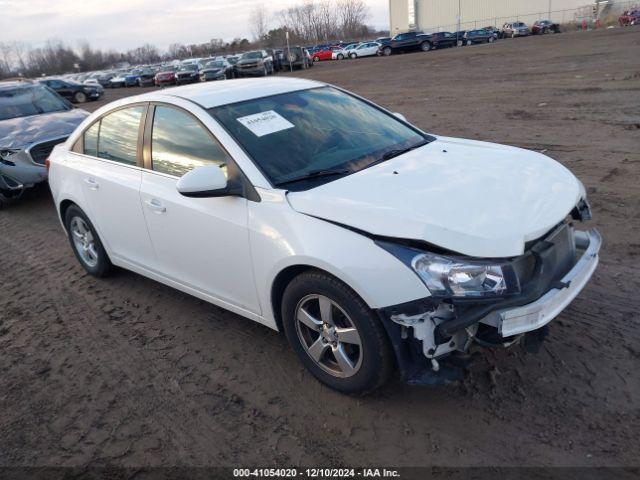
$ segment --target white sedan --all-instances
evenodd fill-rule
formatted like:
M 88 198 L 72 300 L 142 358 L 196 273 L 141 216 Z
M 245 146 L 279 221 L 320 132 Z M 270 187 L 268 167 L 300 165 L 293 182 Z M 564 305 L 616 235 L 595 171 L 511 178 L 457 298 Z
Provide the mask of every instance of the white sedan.
M 342 60 L 348 57 L 348 52 L 346 49 L 340 48 L 332 48 L 332 60 Z
M 377 42 L 366 42 L 358 45 L 348 50 L 348 56 L 353 59 L 360 57 L 373 56 L 378 55 L 379 49 L 381 44 Z
M 600 237 L 596 230 L 577 231 L 568 217 L 584 222 L 591 216 L 583 186 L 566 168 L 542 154 L 500 145 L 429 135 L 401 117 L 337 87 L 307 80 L 278 78 L 202 84 L 158 91 L 119 100 L 94 112 L 50 155 L 50 185 L 57 210 L 77 260 L 89 274 L 103 278 L 116 266 L 136 272 L 285 333 L 300 360 L 318 380 L 344 393 L 366 393 L 383 384 L 397 366 L 404 381 L 415 384 L 447 382 L 460 373 L 455 360 L 473 345 L 503 345 L 546 325 L 568 305 L 583 288 L 597 266 Z

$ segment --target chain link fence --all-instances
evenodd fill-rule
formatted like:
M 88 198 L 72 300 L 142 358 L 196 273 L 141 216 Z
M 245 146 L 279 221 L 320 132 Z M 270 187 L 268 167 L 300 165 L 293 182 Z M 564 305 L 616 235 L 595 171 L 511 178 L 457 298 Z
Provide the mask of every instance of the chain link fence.
M 421 27 L 422 31 L 429 33 L 443 31 L 472 30 L 492 26 L 500 28 L 507 22 L 520 21 L 530 26 L 538 20 L 550 20 L 561 25 L 564 30 L 605 27 L 618 24 L 618 19 L 621 14 L 626 11 L 640 10 L 640 0 L 624 2 L 600 2 L 575 9 L 555 10 L 533 13 L 522 13 L 509 16 L 491 17 L 445 25 Z

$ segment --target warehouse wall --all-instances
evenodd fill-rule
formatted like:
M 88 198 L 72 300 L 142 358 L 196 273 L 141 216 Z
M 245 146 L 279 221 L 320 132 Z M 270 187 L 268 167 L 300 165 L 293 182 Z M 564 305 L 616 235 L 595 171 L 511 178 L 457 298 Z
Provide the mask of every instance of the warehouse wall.
M 574 10 L 592 4 L 592 0 L 460 0 L 462 29 L 466 29 L 494 25 L 501 27 L 504 22 L 514 20 L 520 20 L 530 24 L 539 19 L 547 18 L 550 5 L 552 11 L 551 20 L 559 22 L 574 21 Z M 416 0 L 418 28 L 425 31 L 454 30 L 457 23 L 458 7 L 458 0 Z M 407 0 L 390 0 L 391 33 L 396 33 L 407 30 Z
M 409 30 L 408 19 L 408 0 L 389 0 L 390 31 L 391 37 L 399 33 L 405 32 Z

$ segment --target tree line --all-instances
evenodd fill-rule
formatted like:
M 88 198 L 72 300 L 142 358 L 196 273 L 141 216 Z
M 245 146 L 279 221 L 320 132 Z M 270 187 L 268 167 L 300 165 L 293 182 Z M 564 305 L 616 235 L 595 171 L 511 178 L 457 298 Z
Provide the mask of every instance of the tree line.
M 0 42 L 0 78 L 18 76 L 35 77 L 45 75 L 55 75 L 73 72 L 103 70 L 125 62 L 134 65 L 154 64 L 159 62 L 242 52 L 254 48 L 279 47 L 285 45 L 287 32 L 292 44 L 312 45 L 340 41 L 360 40 L 381 33 L 365 24 L 369 15 L 365 0 L 305 0 L 300 4 L 271 13 L 265 5 L 257 4 L 250 13 L 248 20 L 253 39 L 236 38 L 228 42 L 216 37 L 205 43 L 187 45 L 173 42 L 164 53 L 150 43 L 124 52 L 95 48 L 85 41 L 78 43 L 75 48 L 57 39 L 48 40 L 43 47 L 33 48 L 22 42 Z

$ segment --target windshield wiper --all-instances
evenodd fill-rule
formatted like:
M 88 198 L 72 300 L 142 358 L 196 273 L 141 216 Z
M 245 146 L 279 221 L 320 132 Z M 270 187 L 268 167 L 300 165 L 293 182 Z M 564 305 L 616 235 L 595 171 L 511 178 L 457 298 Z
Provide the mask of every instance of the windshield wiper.
M 275 184 L 277 187 L 284 185 L 300 181 L 330 176 L 343 175 L 347 174 L 352 173 L 352 170 L 346 169 L 326 169 L 324 170 L 318 170 L 312 171 L 298 177 L 282 181 Z
M 374 163 L 380 163 L 380 161 L 385 161 L 396 157 L 425 145 L 430 142 L 426 140 L 418 143 L 410 147 L 402 149 L 397 149 L 391 150 L 385 153 L 381 158 L 381 160 Z

